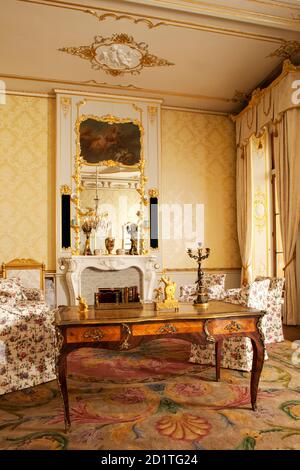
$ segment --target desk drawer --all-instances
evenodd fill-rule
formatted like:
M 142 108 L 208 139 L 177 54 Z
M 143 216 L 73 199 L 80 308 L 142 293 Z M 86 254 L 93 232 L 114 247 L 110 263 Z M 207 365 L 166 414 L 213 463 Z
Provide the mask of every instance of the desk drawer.
M 132 325 L 132 335 L 135 336 L 160 335 L 168 334 L 201 333 L 203 330 L 203 322 L 199 321 L 180 321 L 170 322 L 166 321 L 164 322 L 159 322 L 143 324 L 138 324 Z
M 66 335 L 67 343 L 87 342 L 114 341 L 119 341 L 121 337 L 121 326 L 90 326 L 88 327 L 73 327 L 67 328 Z
M 226 335 L 243 333 L 256 332 L 256 318 L 239 318 L 237 319 L 232 319 L 224 320 L 220 319 L 210 320 L 208 325 L 208 329 L 211 335 Z

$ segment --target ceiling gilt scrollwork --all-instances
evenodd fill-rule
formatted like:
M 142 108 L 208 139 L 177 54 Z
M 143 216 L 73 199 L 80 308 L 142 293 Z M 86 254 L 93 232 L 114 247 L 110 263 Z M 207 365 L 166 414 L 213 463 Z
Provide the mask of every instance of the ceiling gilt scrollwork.
M 94 41 L 91 45 L 75 47 L 63 47 L 58 50 L 68 53 L 90 61 L 91 65 L 94 70 L 102 70 L 113 76 L 118 76 L 127 73 L 134 74 L 139 74 L 144 67 L 167 66 L 175 65 L 172 62 L 149 53 L 147 44 L 143 42 L 137 43 L 132 37 L 124 33 L 116 34 L 106 38 L 99 35 L 95 36 Z
M 267 57 L 280 57 L 284 59 L 289 59 L 293 57 L 295 55 L 300 52 L 300 42 L 298 41 L 287 41 L 283 40 L 282 43 L 279 48 L 278 48 Z

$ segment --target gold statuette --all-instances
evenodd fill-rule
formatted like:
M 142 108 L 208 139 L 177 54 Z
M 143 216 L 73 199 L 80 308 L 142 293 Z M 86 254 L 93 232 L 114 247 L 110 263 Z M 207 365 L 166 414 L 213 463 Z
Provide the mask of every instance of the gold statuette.
M 170 278 L 166 276 L 162 276 L 159 282 L 159 287 L 155 290 L 156 294 L 155 309 L 158 310 L 172 310 L 179 311 L 179 304 L 177 299 L 175 299 L 176 283 L 170 280 Z
M 87 319 L 88 317 L 88 305 L 86 299 L 83 297 L 79 296 L 76 298 L 79 302 L 79 304 L 78 306 L 80 315 L 80 319 L 83 320 Z

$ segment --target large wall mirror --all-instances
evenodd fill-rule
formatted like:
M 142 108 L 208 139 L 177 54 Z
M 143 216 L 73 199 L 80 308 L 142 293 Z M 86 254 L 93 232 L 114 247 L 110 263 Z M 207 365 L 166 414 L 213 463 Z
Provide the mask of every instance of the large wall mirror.
M 75 196 L 71 199 L 75 205 L 75 217 L 72 221 L 72 226 L 76 233 L 75 240 L 75 254 L 103 254 L 111 252 L 113 254 L 144 254 L 150 246 L 150 233 L 148 200 L 145 195 L 145 189 L 146 177 L 144 173 L 145 163 L 143 148 L 144 128 L 138 120 L 121 119 L 111 115 L 100 117 L 83 115 L 76 121 L 77 145 L 77 151 L 75 159 L 75 173 L 73 177 L 76 185 Z

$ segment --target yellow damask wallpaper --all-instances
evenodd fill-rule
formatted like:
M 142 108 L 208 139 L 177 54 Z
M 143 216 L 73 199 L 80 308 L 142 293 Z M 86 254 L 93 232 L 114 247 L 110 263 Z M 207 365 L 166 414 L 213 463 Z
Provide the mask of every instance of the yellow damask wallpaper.
M 235 130 L 233 122 L 227 117 L 219 115 L 212 115 L 173 110 L 162 110 L 162 160 L 161 175 L 162 185 L 160 202 L 172 204 L 180 203 L 204 204 L 205 219 L 204 234 L 204 244 L 212 249 L 211 256 L 204 262 L 204 267 L 211 268 L 235 268 L 241 265 L 238 247 L 236 225 L 236 215 L 235 164 L 236 159 L 235 140 Z M 195 263 L 186 256 L 186 240 L 166 240 L 162 242 L 163 250 L 163 262 L 164 268 L 173 269 L 196 267 Z
M 55 269 L 55 122 L 55 100 L 45 98 L 8 95 L 6 99 L 6 105 L 0 105 L 0 238 L 0 263 L 19 257 L 32 258 L 46 263 L 46 269 Z

